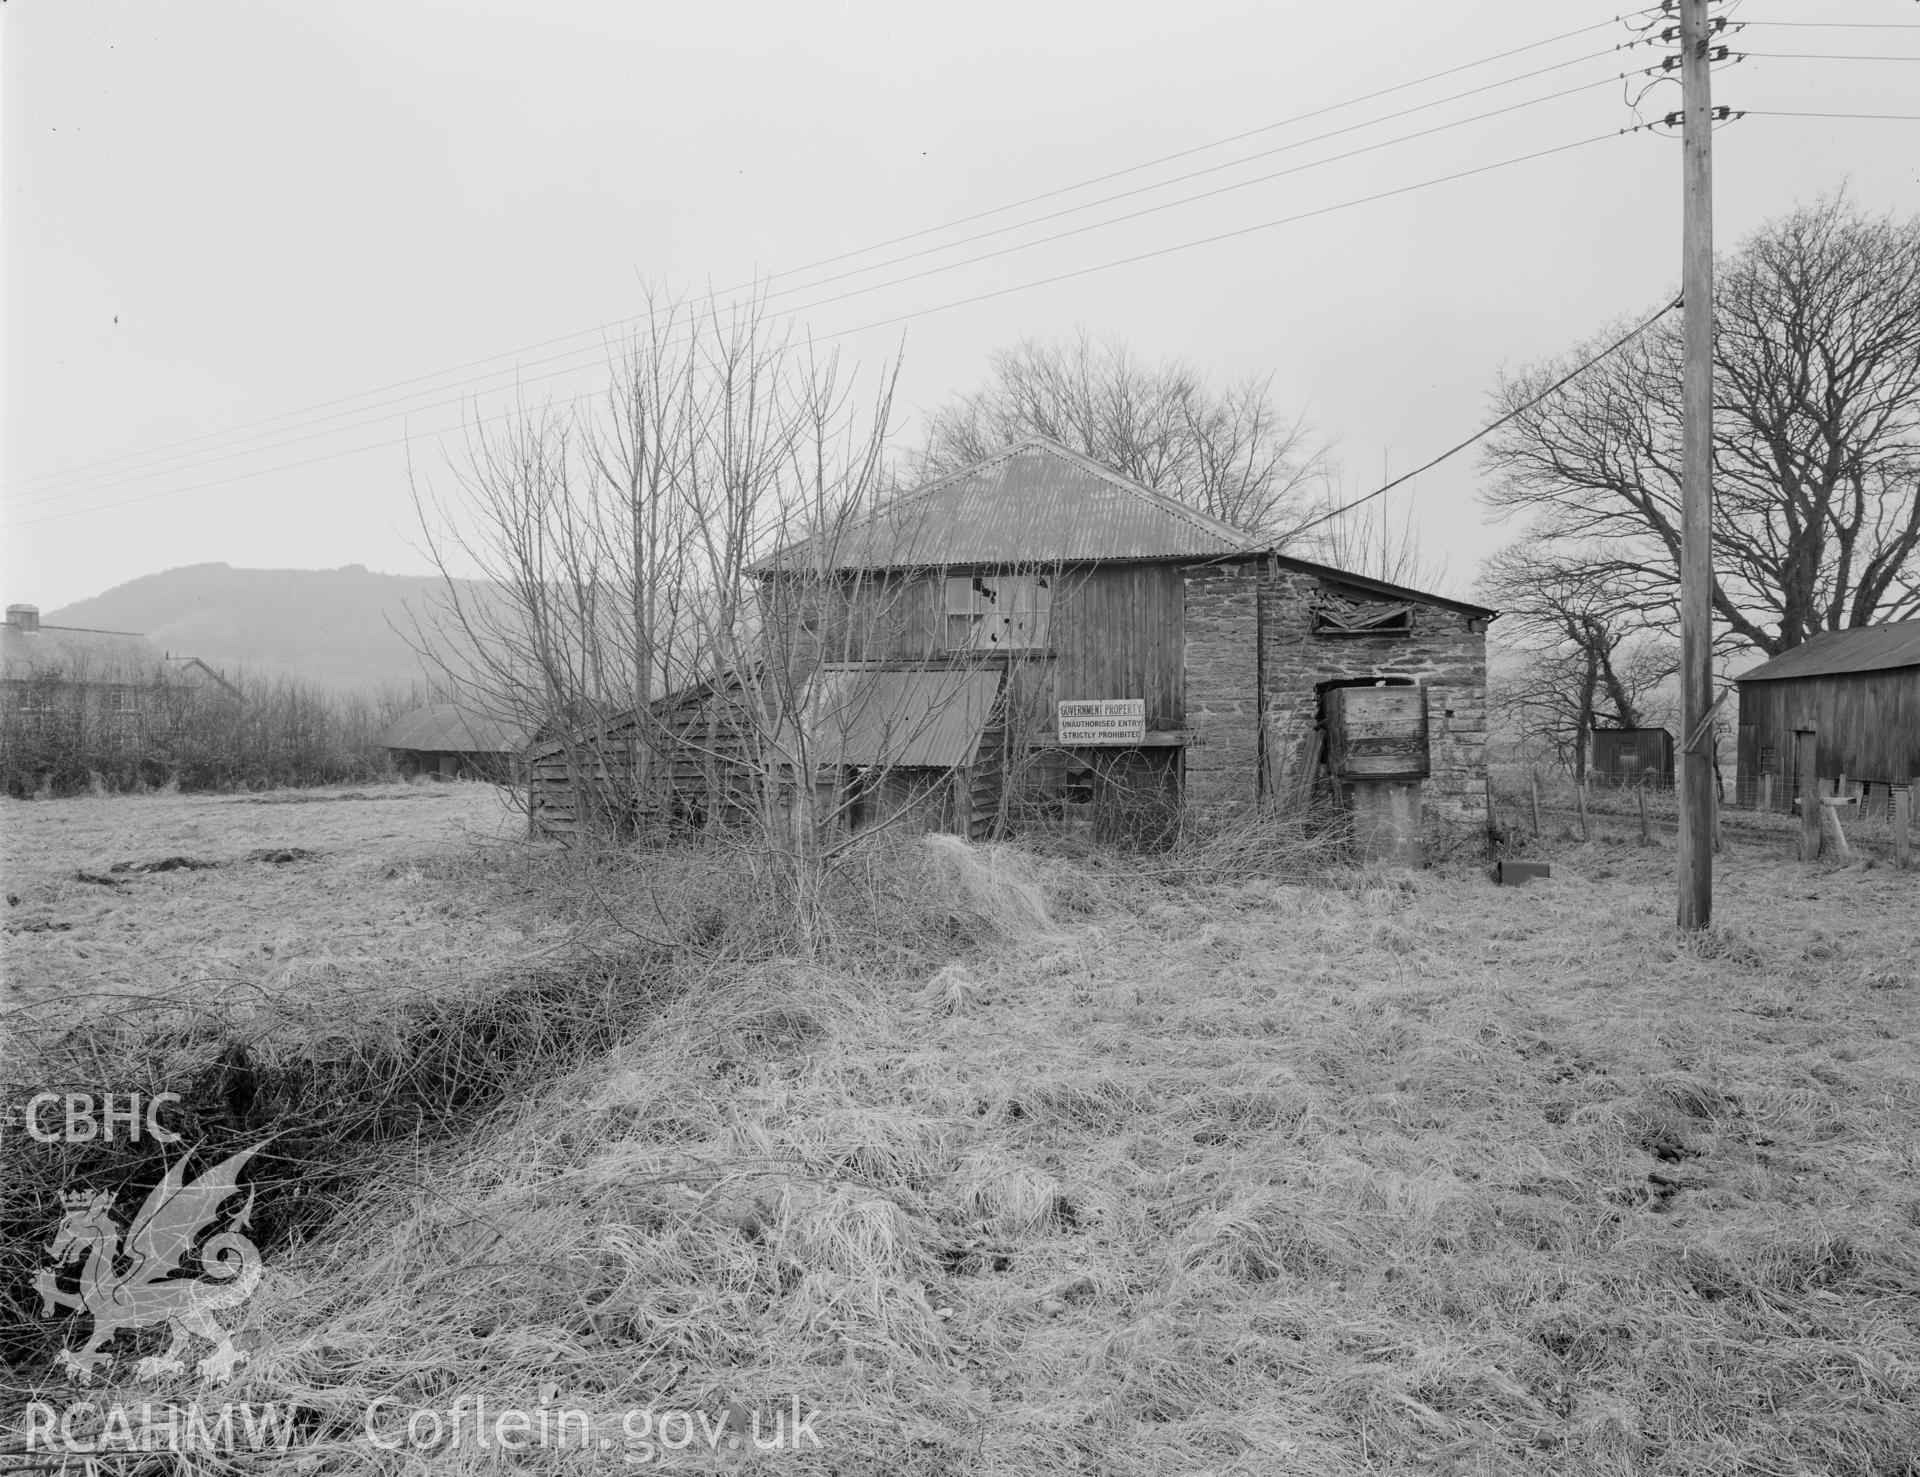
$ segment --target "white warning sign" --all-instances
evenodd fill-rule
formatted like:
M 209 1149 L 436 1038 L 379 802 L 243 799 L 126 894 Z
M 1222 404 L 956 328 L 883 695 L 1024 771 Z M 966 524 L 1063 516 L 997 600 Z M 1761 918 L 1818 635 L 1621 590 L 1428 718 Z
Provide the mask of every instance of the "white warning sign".
M 1057 731 L 1061 745 L 1130 745 L 1143 743 L 1145 732 L 1145 704 L 1143 699 L 1060 701 L 1057 705 Z

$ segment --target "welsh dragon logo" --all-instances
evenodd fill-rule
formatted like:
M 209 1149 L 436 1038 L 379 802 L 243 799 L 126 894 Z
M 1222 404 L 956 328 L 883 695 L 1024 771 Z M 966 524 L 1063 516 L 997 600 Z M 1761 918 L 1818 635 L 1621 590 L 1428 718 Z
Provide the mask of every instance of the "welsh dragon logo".
M 95 1369 L 113 1360 L 102 1348 L 121 1331 L 165 1322 L 172 1330 L 172 1341 L 165 1353 L 140 1359 L 136 1372 L 142 1380 L 183 1373 L 191 1336 L 197 1336 L 215 1346 L 196 1366 L 204 1380 L 223 1383 L 247 1357 L 213 1315 L 242 1303 L 256 1290 L 263 1271 L 258 1249 L 240 1230 L 248 1224 L 253 1192 L 223 1230 L 205 1242 L 197 1255 L 207 1277 L 174 1277 L 197 1238 L 216 1221 L 222 1204 L 238 1193 L 237 1175 L 265 1143 L 235 1153 L 187 1185 L 184 1156 L 150 1192 L 122 1239 L 112 1215 L 112 1192 L 71 1192 L 65 1195 L 66 1214 L 48 1250 L 54 1266 L 41 1272 L 34 1285 L 47 1317 L 60 1305 L 91 1314 L 92 1335 L 79 1354 L 63 1348 L 58 1363 L 77 1383 L 90 1383 Z M 57 1286 L 56 1270 L 84 1255 L 77 1294 Z

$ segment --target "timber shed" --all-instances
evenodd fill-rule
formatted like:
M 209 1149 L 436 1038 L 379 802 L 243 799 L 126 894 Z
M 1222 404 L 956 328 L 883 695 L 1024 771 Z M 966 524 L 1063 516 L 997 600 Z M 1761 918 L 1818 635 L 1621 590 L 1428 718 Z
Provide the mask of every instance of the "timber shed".
M 734 826 L 762 820 L 770 786 L 783 819 L 789 818 L 799 790 L 794 778 L 803 768 L 818 775 L 812 798 L 817 816 L 846 831 L 895 821 L 982 839 L 993 828 L 1004 742 L 998 673 L 968 668 L 822 662 L 803 674 L 793 691 L 799 701 L 782 705 L 783 684 L 764 665 L 694 684 L 652 702 L 644 715 L 631 712 L 535 744 L 528 755 L 531 826 L 542 834 L 565 836 L 588 830 L 632 830 L 663 819 L 670 827 Z
M 981 462 L 909 492 L 826 536 L 790 542 L 748 570 L 757 583 L 761 666 L 657 699 L 647 710 L 536 747 L 533 754 L 534 825 L 563 833 L 584 825 L 589 810 L 707 822 L 743 814 L 770 783 L 854 828 L 902 819 L 976 838 L 1018 827 L 1037 815 L 1137 834 L 1163 826 L 1176 803 L 1215 817 L 1301 802 L 1325 784 L 1327 692 L 1343 686 L 1417 686 L 1427 718 L 1429 805 L 1477 806 L 1485 772 L 1486 630 L 1494 610 L 1290 556 L 1044 438 L 1028 438 Z M 662 756 L 646 785 L 630 784 L 645 728 Z
M 514 724 L 477 714 L 453 702 L 426 705 L 401 716 L 378 739 L 403 776 L 427 775 L 445 779 L 468 778 L 510 783 L 517 775 L 520 754 L 528 742 L 525 730 Z
M 1740 803 L 1753 808 L 1770 801 L 1773 810 L 1790 810 L 1797 793 L 1794 767 L 1795 733 L 1811 729 L 1816 734 L 1816 777 L 1862 783 L 1869 789 L 1913 784 L 1920 771 L 1920 618 L 1874 626 L 1825 632 L 1739 676 L 1737 791 Z

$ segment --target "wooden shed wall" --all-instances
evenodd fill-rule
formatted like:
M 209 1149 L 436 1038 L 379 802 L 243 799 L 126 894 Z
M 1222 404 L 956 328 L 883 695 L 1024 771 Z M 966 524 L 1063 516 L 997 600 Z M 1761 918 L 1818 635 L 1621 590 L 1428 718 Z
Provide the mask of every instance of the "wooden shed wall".
M 664 708 L 659 716 L 669 735 L 656 775 L 656 793 L 649 802 L 636 795 L 637 728 L 629 721 L 612 724 L 590 740 L 538 749 L 530 764 L 529 783 L 533 828 L 543 834 L 565 837 L 592 830 L 617 834 L 649 821 L 677 828 L 739 823 L 760 813 L 768 776 L 746 705 L 751 699 L 738 688 L 719 693 L 703 691 Z M 1001 820 L 1006 763 L 1006 709 L 1004 698 L 995 702 L 973 754 L 955 771 L 903 765 L 890 768 L 867 795 L 855 802 L 853 770 L 824 777 L 818 803 L 842 811 L 842 825 L 911 824 L 985 840 Z
M 1082 699 L 1143 698 L 1148 731 L 1173 731 L 1185 727 L 1185 588 L 1179 564 L 1138 563 L 1072 567 L 1045 572 L 1054 583 L 1048 645 L 1040 652 L 1012 652 L 1014 711 L 1035 717 L 1050 731 L 1057 701 Z M 1001 571 L 958 569 L 868 576 L 843 581 L 830 608 L 803 611 L 798 618 L 812 623 L 818 658 L 825 661 L 964 661 L 981 659 L 979 651 L 948 651 L 945 646 L 945 578 Z
M 1844 776 L 1873 783 L 1911 784 L 1920 773 L 1920 666 L 1879 671 L 1832 674 L 1742 684 L 1739 689 L 1738 787 L 1741 804 L 1758 804 L 1760 774 L 1773 773 L 1775 808 L 1790 807 L 1793 788 L 1792 759 L 1795 731 L 1811 728 L 1817 732 L 1817 773 L 1821 779 Z
M 756 743 L 746 696 L 738 687 L 717 693 L 703 689 L 663 708 L 658 715 L 669 737 L 657 771 L 654 797 L 643 799 L 636 794 L 635 775 L 639 758 L 638 730 L 630 720 L 611 724 L 589 739 L 537 748 L 529 761 L 531 820 L 535 831 L 563 836 L 586 830 L 626 831 L 644 819 L 664 819 L 694 824 L 735 820 L 752 810 L 757 766 L 745 761 Z

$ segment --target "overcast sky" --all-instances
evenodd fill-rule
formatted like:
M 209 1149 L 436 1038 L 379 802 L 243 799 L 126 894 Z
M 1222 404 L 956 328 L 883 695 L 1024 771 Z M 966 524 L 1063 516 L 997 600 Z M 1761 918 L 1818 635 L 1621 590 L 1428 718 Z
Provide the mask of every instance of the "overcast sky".
M 573 396 L 603 379 L 603 329 L 637 308 L 639 280 L 723 289 L 1196 148 L 1179 159 L 776 282 L 775 305 L 870 368 L 903 347 L 902 439 L 921 410 L 977 383 L 994 348 L 1084 325 L 1223 376 L 1273 370 L 1277 399 L 1336 439 L 1351 492 L 1432 456 L 1482 424 L 1496 370 L 1554 353 L 1673 292 L 1678 273 L 1679 145 L 1630 125 L 1620 72 L 1658 63 L 1662 47 L 1618 51 L 1617 0 L 1097 3 L 642 4 L 631 0 L 312 0 L 13 1 L 0 8 L 5 549 L 0 594 L 51 608 L 145 573 L 192 562 L 417 572 L 404 468 L 442 466 L 461 405 L 519 377 L 528 396 Z M 1920 56 L 1920 11 L 1908 0 L 1743 0 L 1734 48 L 1765 54 L 1715 74 L 1716 101 L 1761 111 L 1920 113 L 1920 63 L 1797 59 L 1779 53 Z M 1720 243 L 1842 182 L 1872 210 L 1920 211 L 1920 123 L 1751 116 L 1715 135 Z M 1411 496 L 1426 547 L 1458 590 L 1509 531 L 1483 523 L 1471 455 L 1424 476 Z M 1287 175 L 972 263 L 979 254 L 1281 170 Z M 887 266 L 900 254 L 1164 182 L 1121 201 Z M 1586 139 L 1597 142 L 1365 203 L 1348 203 Z M 1312 212 L 1310 217 L 1100 270 L 1082 269 Z M 1678 105 L 1670 84 L 1642 104 L 1654 116 Z M 1388 142 L 1518 103 L 1502 115 Z

